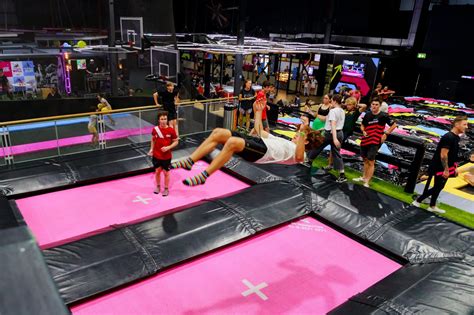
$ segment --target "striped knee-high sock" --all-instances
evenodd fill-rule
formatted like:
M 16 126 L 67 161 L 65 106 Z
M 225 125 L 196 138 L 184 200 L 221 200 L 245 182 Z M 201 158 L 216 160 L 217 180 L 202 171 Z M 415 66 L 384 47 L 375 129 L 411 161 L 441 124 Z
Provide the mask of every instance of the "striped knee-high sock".
M 171 163 L 171 169 L 182 168 L 187 170 L 191 170 L 194 163 L 194 161 L 189 157 L 186 159 L 185 159 Z
M 183 184 L 187 185 L 188 186 L 195 186 L 204 184 L 209 176 L 209 174 L 205 171 L 202 172 L 192 177 L 183 180 Z

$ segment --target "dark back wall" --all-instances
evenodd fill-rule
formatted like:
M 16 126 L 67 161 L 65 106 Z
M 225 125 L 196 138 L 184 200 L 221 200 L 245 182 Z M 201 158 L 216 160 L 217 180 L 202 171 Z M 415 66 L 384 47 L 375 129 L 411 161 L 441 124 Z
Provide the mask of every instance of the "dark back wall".
M 424 88 L 423 94 L 456 99 L 460 101 L 474 102 L 474 94 L 472 93 L 474 86 L 474 81 L 469 81 L 461 79 L 461 75 L 467 75 L 474 76 L 474 59 L 473 55 L 474 45 L 472 38 L 472 32 L 474 29 L 474 6 L 465 5 L 467 6 L 435 6 L 432 12 L 429 26 L 425 42 L 422 50 L 427 53 L 427 59 L 419 61 L 422 84 Z

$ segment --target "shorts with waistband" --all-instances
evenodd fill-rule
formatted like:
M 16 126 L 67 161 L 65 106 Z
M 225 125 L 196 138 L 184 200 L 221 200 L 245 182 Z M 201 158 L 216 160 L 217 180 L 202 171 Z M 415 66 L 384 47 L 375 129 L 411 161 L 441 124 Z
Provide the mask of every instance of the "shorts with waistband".
M 245 160 L 250 162 L 254 162 L 262 158 L 267 152 L 267 148 L 265 144 L 261 138 L 245 135 L 238 132 L 232 131 L 232 136 L 242 138 L 245 142 L 245 147 L 243 151 L 236 153 L 236 155 L 240 156 Z

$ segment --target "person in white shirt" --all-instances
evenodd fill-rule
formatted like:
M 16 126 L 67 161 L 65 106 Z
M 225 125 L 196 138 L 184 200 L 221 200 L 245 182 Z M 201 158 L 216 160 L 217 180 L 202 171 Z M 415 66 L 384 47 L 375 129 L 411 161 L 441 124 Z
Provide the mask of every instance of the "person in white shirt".
M 309 96 L 310 82 L 310 80 L 308 79 L 306 79 L 303 84 L 304 90 L 304 96 Z
M 194 163 L 213 151 L 218 144 L 222 144 L 223 148 L 220 152 L 213 160 L 206 170 L 195 176 L 183 180 L 184 184 L 190 186 L 202 185 L 207 181 L 205 180 L 230 160 L 234 153 L 247 161 L 262 164 L 272 163 L 281 164 L 297 164 L 305 161 L 306 151 L 312 150 L 316 148 L 324 141 L 319 131 L 312 131 L 309 126 L 309 120 L 307 116 L 301 116 L 302 123 L 292 140 L 289 140 L 274 136 L 264 130 L 262 123 L 262 111 L 267 104 L 261 100 L 256 100 L 253 105 L 255 114 L 255 122 L 254 127 L 257 133 L 257 137 L 248 136 L 222 128 L 215 128 L 211 134 L 188 158 L 170 164 L 172 169 L 179 168 L 190 170 Z
M 342 96 L 338 94 L 333 96 L 332 101 L 332 106 L 326 119 L 324 128 L 325 132 L 324 142 L 317 148 L 308 153 L 309 159 L 312 160 L 320 154 L 327 145 L 331 145 L 331 153 L 333 160 L 334 169 L 339 171 L 339 176 L 336 181 L 339 183 L 346 182 L 347 179 L 344 173 L 344 165 L 340 150 L 344 138 L 343 133 L 343 129 L 345 118 L 345 113 L 341 106 Z
M 318 82 L 314 77 L 312 80 L 311 78 L 310 91 L 310 95 L 312 95 L 316 96 L 317 94 L 317 88 Z

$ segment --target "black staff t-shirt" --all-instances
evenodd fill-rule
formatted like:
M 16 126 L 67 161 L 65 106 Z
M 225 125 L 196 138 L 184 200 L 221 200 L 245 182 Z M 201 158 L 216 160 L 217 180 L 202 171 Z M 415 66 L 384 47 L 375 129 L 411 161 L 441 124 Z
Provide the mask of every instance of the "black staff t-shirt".
M 459 146 L 460 137 L 452 132 L 450 131 L 441 137 L 429 168 L 430 174 L 442 175 L 444 168 L 441 161 L 441 148 L 449 149 L 448 154 L 448 162 L 449 172 L 452 176 L 455 172 L 456 164 L 458 160 L 458 156 Z
M 242 89 L 240 93 L 242 96 L 242 98 L 251 98 L 255 96 L 255 92 L 251 87 L 250 90 Z M 242 100 L 240 105 L 242 109 L 247 110 L 252 108 L 254 101 L 255 100 Z
M 164 109 L 168 111 L 174 111 L 175 109 L 175 98 L 178 94 L 178 93 L 175 88 L 172 92 L 170 92 L 167 90 L 164 91 L 159 93 L 159 95 L 161 98 L 162 104 Z

